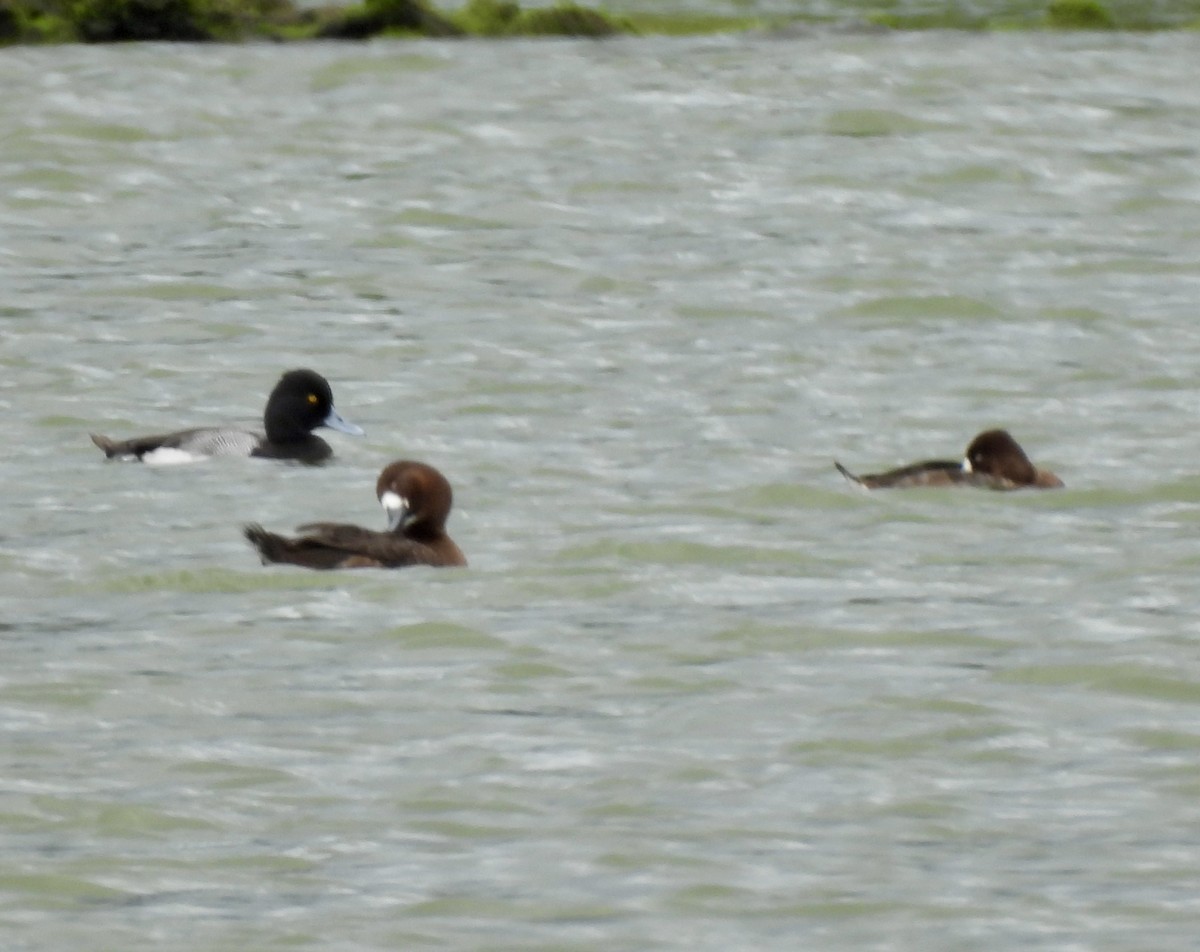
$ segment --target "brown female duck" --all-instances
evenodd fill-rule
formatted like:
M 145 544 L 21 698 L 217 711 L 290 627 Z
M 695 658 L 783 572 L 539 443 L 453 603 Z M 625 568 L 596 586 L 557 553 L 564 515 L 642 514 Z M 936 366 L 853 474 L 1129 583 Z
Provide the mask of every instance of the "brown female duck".
M 999 490 L 1027 488 L 1062 488 L 1064 484 L 1054 473 L 1035 467 L 1018 443 L 1005 429 L 993 429 L 978 434 L 971 442 L 962 461 L 928 460 L 881 473 L 857 476 L 835 461 L 836 468 L 849 480 L 868 489 L 955 486 L 970 486 Z
M 388 517 L 388 531 L 375 531 L 348 524 L 316 523 L 303 525 L 298 528 L 301 535 L 289 538 L 265 530 L 257 524 L 245 525 L 244 534 L 258 551 L 264 563 L 288 563 L 314 569 L 360 568 L 365 567 L 396 568 L 418 565 L 446 567 L 467 565 L 464 554 L 444 530 L 452 503 L 452 491 L 449 483 L 439 471 L 424 463 L 401 459 L 383 469 L 377 481 L 376 494 Z

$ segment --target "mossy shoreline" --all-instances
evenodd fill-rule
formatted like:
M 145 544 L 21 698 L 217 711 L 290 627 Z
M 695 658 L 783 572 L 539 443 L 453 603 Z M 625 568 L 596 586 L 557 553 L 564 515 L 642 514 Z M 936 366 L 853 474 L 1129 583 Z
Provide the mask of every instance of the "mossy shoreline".
M 429 0 L 362 0 L 354 5 L 300 6 L 292 0 L 0 0 L 0 45 L 54 43 L 299 41 L 312 40 L 364 40 L 379 36 L 418 37 L 504 37 L 567 36 L 601 38 L 625 34 L 692 35 L 751 31 L 783 31 L 811 26 L 847 26 L 852 28 L 909 30 L 942 29 L 981 31 L 1023 29 L 1072 30 L 1129 30 L 1200 29 L 1200 0 L 1180 0 L 1173 10 L 1156 5 L 1152 16 L 1145 4 L 1120 0 L 999 0 L 991 13 L 950 0 L 941 12 L 897 13 L 892 2 L 848 2 L 845 17 L 806 15 L 728 15 L 681 12 L 615 13 L 565 0 L 550 6 L 522 8 L 516 0 L 473 0 L 454 10 L 440 10 Z

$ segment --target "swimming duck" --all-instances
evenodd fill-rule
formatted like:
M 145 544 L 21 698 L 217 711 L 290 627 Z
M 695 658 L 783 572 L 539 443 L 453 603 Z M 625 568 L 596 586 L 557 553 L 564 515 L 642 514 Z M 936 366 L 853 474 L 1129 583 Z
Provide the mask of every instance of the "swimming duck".
M 436 468 L 421 462 L 400 459 L 384 468 L 377 479 L 376 494 L 388 518 L 388 531 L 375 531 L 348 524 L 315 523 L 298 526 L 299 536 L 290 538 L 267 531 L 257 524 L 246 525 L 243 531 L 246 538 L 258 551 L 264 563 L 288 563 L 314 569 L 359 568 L 365 567 L 396 568 L 418 565 L 446 567 L 467 565 L 464 554 L 444 530 L 452 504 L 452 491 L 449 482 Z
M 269 395 L 264 413 L 265 435 L 233 426 L 202 427 L 163 434 L 116 440 L 97 434 L 90 434 L 93 443 L 105 452 L 107 458 L 133 457 L 140 461 L 153 464 L 193 462 L 213 456 L 244 456 L 293 460 L 313 464 L 325 461 L 333 454 L 325 440 L 311 434 L 315 428 L 328 427 L 352 435 L 364 435 L 361 428 L 343 419 L 334 408 L 331 387 L 323 376 L 310 369 L 296 369 L 285 372 Z
M 868 489 L 949 486 L 972 486 L 997 490 L 1009 490 L 1023 488 L 1061 488 L 1065 485 L 1054 473 L 1035 467 L 1018 443 L 1005 429 L 991 429 L 978 434 L 971 442 L 962 461 L 928 460 L 881 473 L 857 476 L 835 461 L 836 468 L 849 480 Z

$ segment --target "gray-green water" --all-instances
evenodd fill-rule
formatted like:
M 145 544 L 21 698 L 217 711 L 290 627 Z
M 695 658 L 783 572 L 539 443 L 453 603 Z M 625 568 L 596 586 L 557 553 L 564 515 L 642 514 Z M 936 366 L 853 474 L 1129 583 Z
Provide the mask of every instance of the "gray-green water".
M 1200 135 L 1197 36 L 918 35 L 620 42 L 5 50 L 0 58 L 0 409 L 3 413 L 0 926 L 5 950 L 454 949 L 1189 950 L 1200 922 L 1200 646 L 1198 635 Z M 371 490 L 379 467 L 400 455 L 433 461 L 457 487 L 451 530 L 473 563 L 467 571 L 321 574 L 260 566 L 237 530 L 248 519 L 281 529 L 318 517 L 382 524 Z M 315 366 L 366 440 L 330 434 L 338 459 L 318 471 L 244 460 L 159 469 L 105 463 L 86 437 L 255 418 L 280 370 Z M 843 484 L 831 460 L 866 469 L 960 452 L 973 432 L 1004 424 L 1070 487 L 1062 493 L 861 495 Z

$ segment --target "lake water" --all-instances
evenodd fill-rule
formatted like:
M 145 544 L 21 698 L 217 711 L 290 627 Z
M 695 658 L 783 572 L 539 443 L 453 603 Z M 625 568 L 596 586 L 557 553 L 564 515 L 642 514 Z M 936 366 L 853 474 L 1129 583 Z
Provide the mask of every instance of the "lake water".
M 12 950 L 955 950 L 1192 950 L 1200 918 L 1200 451 L 1200 177 L 1199 36 L 813 34 L 689 40 L 11 49 L 0 54 L 0 409 L 4 413 L 0 710 L 0 932 Z M 472 562 L 468 570 L 320 574 L 260 565 L 238 529 L 332 519 L 383 527 L 372 487 L 382 464 L 402 456 L 435 463 L 456 486 L 450 530 Z M 241 459 L 161 468 L 106 462 L 87 438 L 256 418 L 280 371 L 316 367 L 365 439 L 329 433 L 337 459 L 319 470 Z M 836 474 L 833 459 L 864 472 L 928 457 L 957 458 L 975 431 L 1004 425 L 1069 487 L 1060 493 L 859 493 Z

